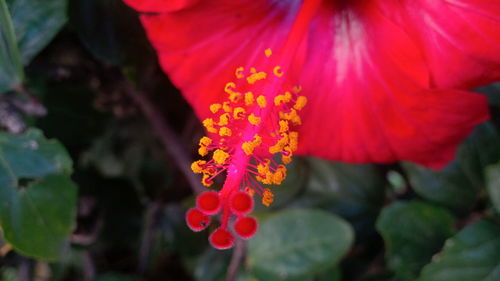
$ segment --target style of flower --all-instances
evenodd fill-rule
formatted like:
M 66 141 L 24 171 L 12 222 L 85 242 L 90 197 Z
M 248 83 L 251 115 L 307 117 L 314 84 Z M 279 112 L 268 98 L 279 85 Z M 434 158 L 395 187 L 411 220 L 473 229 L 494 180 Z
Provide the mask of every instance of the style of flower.
M 349 162 L 372 162 L 385 163 L 401 160 L 411 161 L 433 168 L 441 168 L 453 159 L 457 145 L 476 125 L 489 117 L 485 96 L 463 91 L 500 79 L 500 2 L 487 0 L 250 0 L 123 0 L 142 13 L 141 20 L 150 40 L 157 51 L 162 67 L 193 107 L 211 135 L 200 141 L 200 154 L 212 152 L 211 159 L 194 162 L 192 169 L 203 174 L 203 183 L 208 185 L 219 172 L 228 175 L 220 192 L 205 192 L 197 198 L 197 207 L 187 213 L 187 222 L 193 230 L 201 230 L 208 225 L 210 215 L 222 212 L 222 226 L 212 233 L 210 240 L 215 247 L 226 248 L 232 244 L 231 223 L 236 234 L 245 238 L 254 234 L 258 225 L 252 217 L 246 216 L 253 205 L 250 194 L 254 192 L 271 199 L 259 185 L 273 182 L 277 169 L 285 170 L 272 156 L 271 147 L 278 144 L 284 133 L 288 142 L 276 151 L 286 158 L 287 154 L 308 155 Z M 308 103 L 300 114 L 300 127 L 289 118 L 284 118 L 300 99 Z M 278 96 L 287 100 L 283 108 L 270 107 Z M 249 90 L 243 82 L 254 76 L 256 88 Z M 246 105 L 246 92 L 253 92 L 254 103 Z M 272 57 L 261 56 L 265 47 L 272 51 Z M 287 121 L 288 129 L 281 132 L 281 121 Z M 293 89 L 294 85 L 301 85 L 300 97 Z M 263 96 L 267 105 L 261 108 L 258 99 Z
M 235 80 L 227 83 L 224 89 L 227 95 L 227 101 L 210 105 L 210 110 L 214 117 L 203 119 L 203 124 L 212 137 L 201 137 L 198 151 L 201 157 L 211 154 L 211 159 L 195 161 L 190 168 L 196 173 L 203 173 L 202 183 L 209 188 L 214 183 L 213 179 L 225 171 L 226 179 L 220 192 L 208 191 L 197 196 L 196 207 L 188 211 L 186 215 L 187 224 L 194 231 L 204 230 L 209 224 L 209 216 L 222 212 L 222 225 L 211 234 L 209 240 L 215 248 L 226 249 L 233 245 L 234 238 L 229 227 L 230 218 L 235 218 L 233 229 L 238 236 L 245 239 L 249 238 L 256 233 L 258 224 L 255 218 L 246 215 L 252 211 L 254 203 L 252 197 L 255 193 L 262 197 L 262 205 L 269 206 L 275 197 L 269 188 L 265 188 L 261 185 L 280 185 L 286 176 L 286 164 L 291 162 L 292 154 L 297 150 L 298 140 L 298 133 L 291 128 L 301 125 L 299 113 L 307 103 L 307 99 L 299 94 L 302 89 L 298 86 L 288 86 L 284 77 L 284 71 L 280 65 L 273 65 L 272 50 L 267 48 L 264 53 L 269 60 L 266 65 L 272 65 L 272 72 L 268 73 L 254 67 L 247 69 L 241 66 L 235 69 Z

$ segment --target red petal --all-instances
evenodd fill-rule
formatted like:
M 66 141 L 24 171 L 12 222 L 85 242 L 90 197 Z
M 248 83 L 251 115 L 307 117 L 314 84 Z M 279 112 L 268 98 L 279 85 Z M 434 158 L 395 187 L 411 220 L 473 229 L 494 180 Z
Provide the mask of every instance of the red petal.
M 195 208 L 191 208 L 186 214 L 186 220 L 187 224 L 190 228 L 192 230 L 197 232 L 202 230 L 206 228 L 210 223 L 210 218 L 199 210 Z
M 123 0 L 126 4 L 139 11 L 144 12 L 168 12 L 181 10 L 193 5 L 200 0 Z
M 299 129 L 299 153 L 351 162 L 390 162 L 398 160 L 408 160 L 433 167 L 440 167 L 452 159 L 456 146 L 471 130 L 474 125 L 488 118 L 486 99 L 482 96 L 458 91 L 429 89 L 429 77 L 439 80 L 434 64 L 426 65 L 423 48 L 406 31 L 406 26 L 400 27 L 401 22 L 388 16 L 376 1 L 350 1 L 341 7 L 335 7 L 335 2 L 325 1 L 320 12 L 309 26 L 307 37 L 299 46 L 294 68 L 288 72 L 289 77 L 298 79 L 309 101 L 303 112 L 303 124 Z M 225 99 L 224 84 L 233 78 L 235 68 L 241 65 L 258 65 L 262 50 L 270 46 L 279 55 L 289 56 L 291 51 L 278 48 L 287 36 L 300 2 L 248 1 L 215 5 L 204 2 L 188 10 L 173 13 L 142 17 L 142 21 L 154 46 L 158 52 L 161 64 L 172 80 L 181 90 L 201 118 L 207 117 L 209 104 Z M 472 74 L 473 83 L 467 81 L 467 77 L 460 76 L 460 81 L 469 84 L 484 82 Z M 448 80 L 459 73 L 453 69 Z M 458 67 L 445 57 L 443 62 Z M 495 61 L 481 61 L 493 65 L 500 65 Z M 451 84 L 439 81 L 438 86 Z M 467 60 L 462 53 L 461 61 Z
M 386 14 L 405 26 L 425 54 L 425 58 L 431 70 L 433 84 L 439 87 L 458 87 L 464 89 L 468 89 L 500 79 L 500 12 L 500 2 L 492 0 L 418 0 L 394 1 L 380 0 L 381 5 L 386 5 L 383 9 Z
M 320 17 L 313 27 L 319 34 L 332 33 L 336 36 L 311 36 L 310 54 L 320 54 L 323 49 L 330 49 L 331 56 L 311 56 L 304 68 L 310 70 L 303 74 L 303 90 L 314 88 L 317 93 L 313 96 L 309 95 L 311 101 L 304 110 L 303 127 L 300 134 L 299 153 L 316 155 L 331 159 L 352 162 L 389 162 L 397 160 L 408 160 L 428 166 L 438 168 L 453 159 L 457 144 L 470 132 L 474 125 L 488 118 L 487 104 L 484 96 L 451 90 L 426 90 L 425 67 L 417 62 L 422 60 L 418 47 L 402 30 L 370 6 L 366 5 L 358 9 L 346 10 L 332 22 L 328 17 Z M 317 124 L 321 124 L 320 130 Z
M 246 192 L 240 191 L 239 191 L 230 196 L 230 205 L 231 212 L 232 212 L 238 215 L 244 215 L 252 211 L 254 206 L 254 202 L 252 197 Z
M 258 229 L 258 225 L 257 220 L 253 217 L 241 217 L 243 218 L 239 218 L 235 224 L 234 229 L 237 234 L 242 238 L 244 239 L 248 239 L 252 237 L 256 233 Z
M 216 5 L 208 1 L 203 1 L 190 10 L 157 15 L 142 15 L 141 20 L 153 45 L 157 50 L 161 65 L 176 86 L 182 90 L 183 94 L 201 118 L 208 116 L 209 112 L 209 105 L 226 97 L 223 89 L 225 84 L 234 77 L 235 67 L 248 65 L 249 60 L 256 64 L 256 59 L 261 57 L 263 50 L 269 47 L 277 49 L 283 42 L 287 35 L 293 20 L 294 13 L 289 14 L 291 7 L 283 5 L 283 3 L 271 4 L 264 0 L 247 0 L 245 1 L 229 1 Z M 293 10 L 298 11 L 298 4 Z
M 217 249 L 222 250 L 227 249 L 232 247 L 234 243 L 234 236 L 227 230 L 222 228 L 218 228 L 210 235 L 209 240 L 212 246 Z
M 221 208 L 221 202 L 218 193 L 213 191 L 207 191 L 198 195 L 196 202 L 197 208 L 202 212 L 208 215 L 213 215 L 219 212 Z

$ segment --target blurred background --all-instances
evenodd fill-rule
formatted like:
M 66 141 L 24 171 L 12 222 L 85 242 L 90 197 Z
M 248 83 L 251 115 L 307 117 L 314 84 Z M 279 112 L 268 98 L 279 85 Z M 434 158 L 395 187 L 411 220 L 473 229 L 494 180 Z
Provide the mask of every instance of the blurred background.
M 500 138 L 498 132 L 500 117 L 500 84 L 493 84 L 477 90 L 489 97 L 493 120 L 481 124 L 460 146 L 456 160 L 441 171 L 434 171 L 409 163 L 395 163 L 391 165 L 352 165 L 304 157 L 296 159 L 290 166 L 286 182 L 274 189 L 276 201 L 268 208 L 258 205 L 254 213 L 260 220 L 260 232 L 248 242 L 238 241 L 234 250 L 218 251 L 208 245 L 207 232 L 193 233 L 184 223 L 184 212 L 194 204 L 194 193 L 199 190 L 199 177 L 190 171 L 190 162 L 196 159 L 197 141 L 203 134 L 200 123 L 178 91 L 161 71 L 134 11 L 118 0 L 0 0 L 0 173 L 0 280 L 41 281 L 127 281 L 186 280 L 209 281 L 229 280 L 370 281 L 500 281 Z

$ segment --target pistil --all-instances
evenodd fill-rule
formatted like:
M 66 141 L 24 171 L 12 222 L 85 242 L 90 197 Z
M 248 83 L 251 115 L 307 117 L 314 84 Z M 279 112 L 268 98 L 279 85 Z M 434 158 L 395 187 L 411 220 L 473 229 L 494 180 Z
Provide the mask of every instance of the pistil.
M 286 55 L 274 56 L 271 49 L 262 50 L 266 58 L 263 66 L 240 66 L 235 69 L 235 80 L 227 83 L 224 90 L 227 94 L 227 101 L 210 105 L 213 117 L 205 119 L 203 124 L 210 135 L 200 140 L 199 154 L 204 157 L 211 155 L 211 159 L 195 161 L 192 166 L 194 173 L 203 173 L 202 183 L 207 186 L 211 186 L 215 177 L 225 172 L 226 178 L 220 192 L 208 191 L 199 195 L 196 208 L 191 209 L 186 216 L 188 225 L 195 231 L 199 231 L 209 225 L 209 217 L 221 211 L 221 225 L 210 236 L 209 240 L 215 248 L 224 249 L 231 247 L 234 240 L 233 231 L 241 238 L 248 239 L 256 233 L 258 225 L 256 219 L 248 215 L 253 208 L 253 197 L 256 192 L 262 198 L 261 203 L 267 207 L 273 202 L 274 196 L 270 189 L 261 186 L 279 184 L 286 178 L 286 164 L 290 163 L 293 153 L 297 149 L 299 134 L 293 129 L 301 124 L 299 113 L 307 102 L 306 97 L 300 95 L 301 87 L 290 83 L 286 76 L 286 69 L 290 66 L 295 50 L 302 39 L 308 24 L 321 3 L 321 0 L 305 0 L 283 49 L 287 51 Z

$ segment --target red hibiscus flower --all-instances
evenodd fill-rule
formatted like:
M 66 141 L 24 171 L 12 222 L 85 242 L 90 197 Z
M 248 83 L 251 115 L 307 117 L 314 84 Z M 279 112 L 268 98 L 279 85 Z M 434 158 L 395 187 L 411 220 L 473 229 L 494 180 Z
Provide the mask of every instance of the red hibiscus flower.
M 210 185 L 214 176 L 226 171 L 228 177 L 220 193 L 208 192 L 198 197 L 197 208 L 188 211 L 187 220 L 193 230 L 202 230 L 209 222 L 209 216 L 219 212 L 223 214 L 222 226 L 211 235 L 211 243 L 218 248 L 231 247 L 233 239 L 227 227 L 231 217 L 236 218 L 232 229 L 243 238 L 251 237 L 257 228 L 256 220 L 246 215 L 253 206 L 249 194 L 258 193 L 266 204 L 272 202 L 272 194 L 260 184 L 279 183 L 285 175 L 284 165 L 292 154 L 309 155 L 350 162 L 375 162 L 384 163 L 403 159 L 435 168 L 441 168 L 453 158 L 457 144 L 470 132 L 474 125 L 489 118 L 485 97 L 463 91 L 500 78 L 500 2 L 492 0 L 255 0 L 228 1 L 222 0 L 125 0 L 129 5 L 142 12 L 141 20 L 167 74 L 191 104 L 211 135 L 200 141 L 200 155 L 212 154 L 211 160 L 194 162 L 193 170 L 204 173 L 203 183 Z M 277 162 L 275 155 L 282 156 Z

